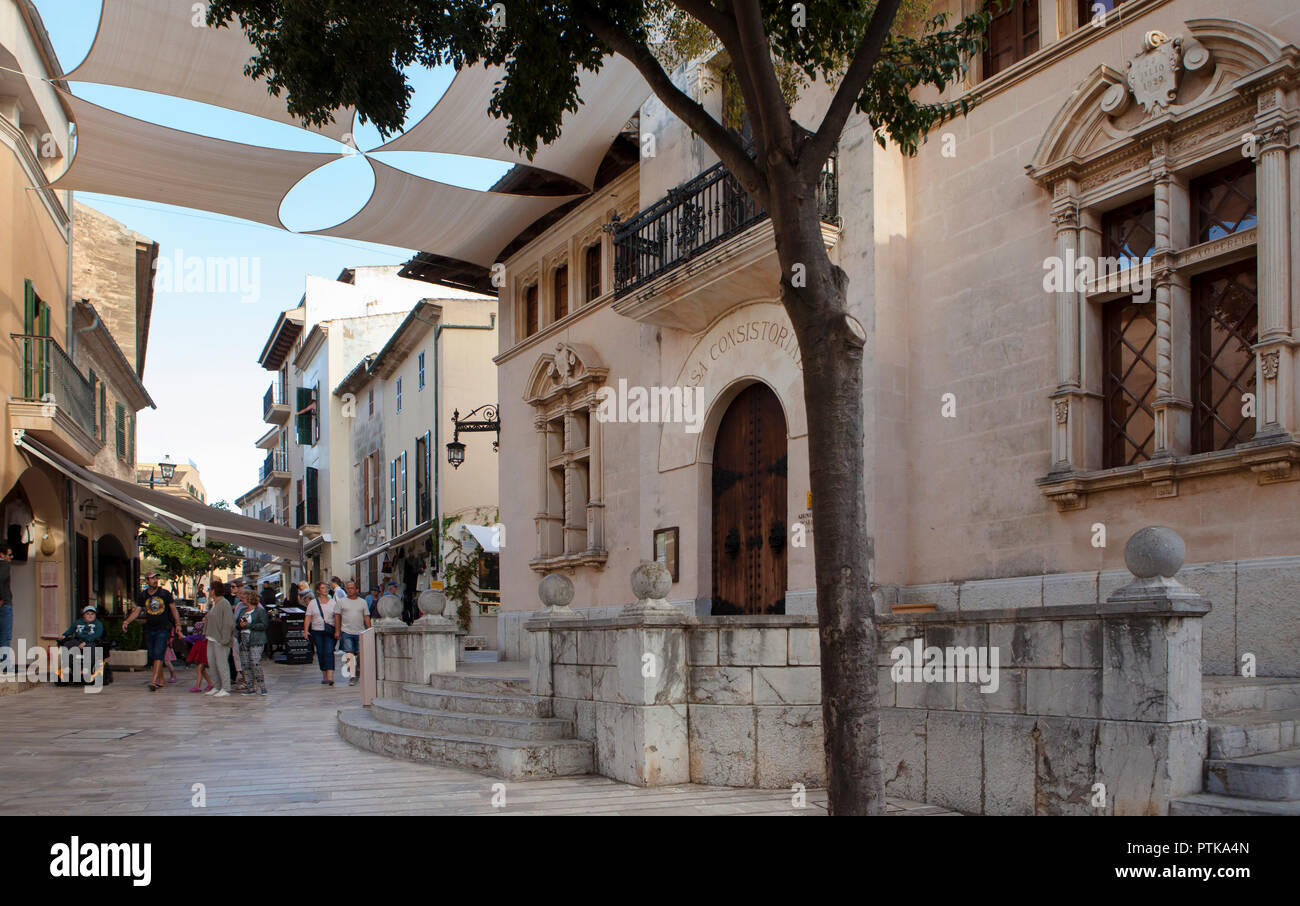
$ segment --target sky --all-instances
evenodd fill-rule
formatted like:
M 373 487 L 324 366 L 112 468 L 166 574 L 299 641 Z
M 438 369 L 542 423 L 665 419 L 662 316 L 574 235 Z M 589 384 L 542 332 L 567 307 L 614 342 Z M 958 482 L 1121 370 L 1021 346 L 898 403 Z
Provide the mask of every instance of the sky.
M 113 196 L 77 192 L 74 198 L 159 243 L 160 260 L 246 258 L 246 276 L 255 278 L 252 292 L 173 292 L 159 281 L 155 297 L 143 380 L 158 408 L 139 413 L 136 461 L 193 461 L 198 467 L 210 501 L 233 501 L 255 485 L 265 453 L 253 444 L 270 427 L 262 421 L 262 399 L 273 378 L 256 361 L 280 311 L 297 306 L 308 273 L 333 279 L 346 267 L 401 264 L 415 251 L 329 237 L 309 236 L 212 213 Z M 232 141 L 288 150 L 340 152 L 340 158 L 305 178 L 285 198 L 280 217 L 292 230 L 321 229 L 347 220 L 365 203 L 374 184 L 368 163 L 333 140 L 290 126 L 193 102 L 127 89 L 72 81 L 72 92 L 87 100 L 153 123 Z M 63 70 L 70 71 L 87 55 L 95 35 L 101 6 L 100 0 L 35 0 Z M 486 189 L 509 169 L 507 164 L 440 154 L 384 153 L 376 159 L 418 175 L 469 188 Z M 407 71 L 415 91 L 406 125 L 413 125 L 431 109 L 453 78 L 451 69 Z M 354 126 L 354 141 L 363 152 L 383 141 L 372 125 Z

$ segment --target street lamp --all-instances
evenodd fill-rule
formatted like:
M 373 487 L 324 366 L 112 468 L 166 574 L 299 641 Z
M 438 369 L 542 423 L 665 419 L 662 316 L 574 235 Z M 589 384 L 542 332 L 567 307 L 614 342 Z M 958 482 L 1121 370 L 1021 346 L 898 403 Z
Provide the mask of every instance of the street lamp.
M 461 420 L 458 409 L 453 411 L 454 436 L 452 441 L 447 443 L 447 455 L 449 464 L 458 469 L 465 459 L 465 445 L 458 440 L 460 431 L 471 432 L 496 432 L 498 437 L 493 443 L 494 453 L 499 451 L 499 433 L 500 429 L 499 406 L 493 404 L 481 406 L 470 412 L 465 419 Z M 472 416 L 480 412 L 484 413 L 481 418 L 473 420 Z
M 170 484 L 175 472 L 176 464 L 170 458 L 168 453 L 160 463 L 161 472 L 164 484 Z

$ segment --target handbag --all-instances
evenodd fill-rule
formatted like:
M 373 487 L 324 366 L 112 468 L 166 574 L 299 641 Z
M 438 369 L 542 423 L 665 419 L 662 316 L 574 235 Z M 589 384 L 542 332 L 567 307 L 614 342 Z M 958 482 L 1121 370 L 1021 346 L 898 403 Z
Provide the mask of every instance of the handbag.
M 333 623 L 325 617 L 319 599 L 317 599 L 316 604 L 317 608 L 322 620 L 323 628 L 321 631 L 327 633 L 331 638 L 333 635 Z

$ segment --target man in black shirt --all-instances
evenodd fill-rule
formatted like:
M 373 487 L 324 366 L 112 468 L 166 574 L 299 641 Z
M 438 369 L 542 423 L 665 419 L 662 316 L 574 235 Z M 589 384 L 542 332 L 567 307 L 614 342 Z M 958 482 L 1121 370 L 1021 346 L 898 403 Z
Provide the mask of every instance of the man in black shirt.
M 145 639 L 148 661 L 153 666 L 153 678 L 149 686 L 150 691 L 155 691 L 163 685 L 162 678 L 165 652 L 174 628 L 180 625 L 180 619 L 171 592 L 160 587 L 157 572 L 151 571 L 146 574 L 147 586 L 139 594 L 135 607 L 122 623 L 123 632 L 143 611 L 145 622 Z

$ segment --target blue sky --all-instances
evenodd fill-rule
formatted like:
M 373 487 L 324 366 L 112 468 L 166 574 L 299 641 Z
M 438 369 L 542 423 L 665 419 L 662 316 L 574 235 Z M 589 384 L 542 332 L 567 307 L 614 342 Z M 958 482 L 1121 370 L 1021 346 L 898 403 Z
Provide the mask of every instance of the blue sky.
M 297 305 L 307 273 L 333 278 L 345 267 L 402 263 L 413 251 L 329 237 L 307 236 L 207 212 L 103 195 L 76 192 L 77 199 L 160 243 L 160 257 L 260 258 L 260 283 L 257 301 L 241 301 L 241 293 L 202 293 L 156 292 L 144 380 L 158 408 L 140 413 L 136 459 L 154 462 L 169 453 L 175 461 L 193 460 L 198 466 L 210 500 L 233 499 L 254 486 L 264 453 L 252 445 L 267 429 L 261 418 L 262 397 L 272 377 L 255 363 L 279 311 Z M 73 82 L 73 93 L 100 105 L 162 125 L 248 144 L 302 151 L 344 151 L 337 142 L 294 127 L 187 101 L 132 90 Z M 281 218 L 294 230 L 319 229 L 344 221 L 363 205 L 374 183 L 368 165 L 360 157 L 341 157 L 307 177 L 286 197 Z M 101 6 L 99 0 L 34 0 L 65 72 L 84 59 L 94 39 Z M 384 153 L 383 162 L 423 176 L 472 188 L 486 188 L 508 169 L 506 164 L 445 155 Z M 451 81 L 452 71 L 444 68 L 409 72 L 415 91 L 408 126 L 428 112 Z M 355 143 L 364 151 L 382 141 L 372 125 L 354 128 Z

